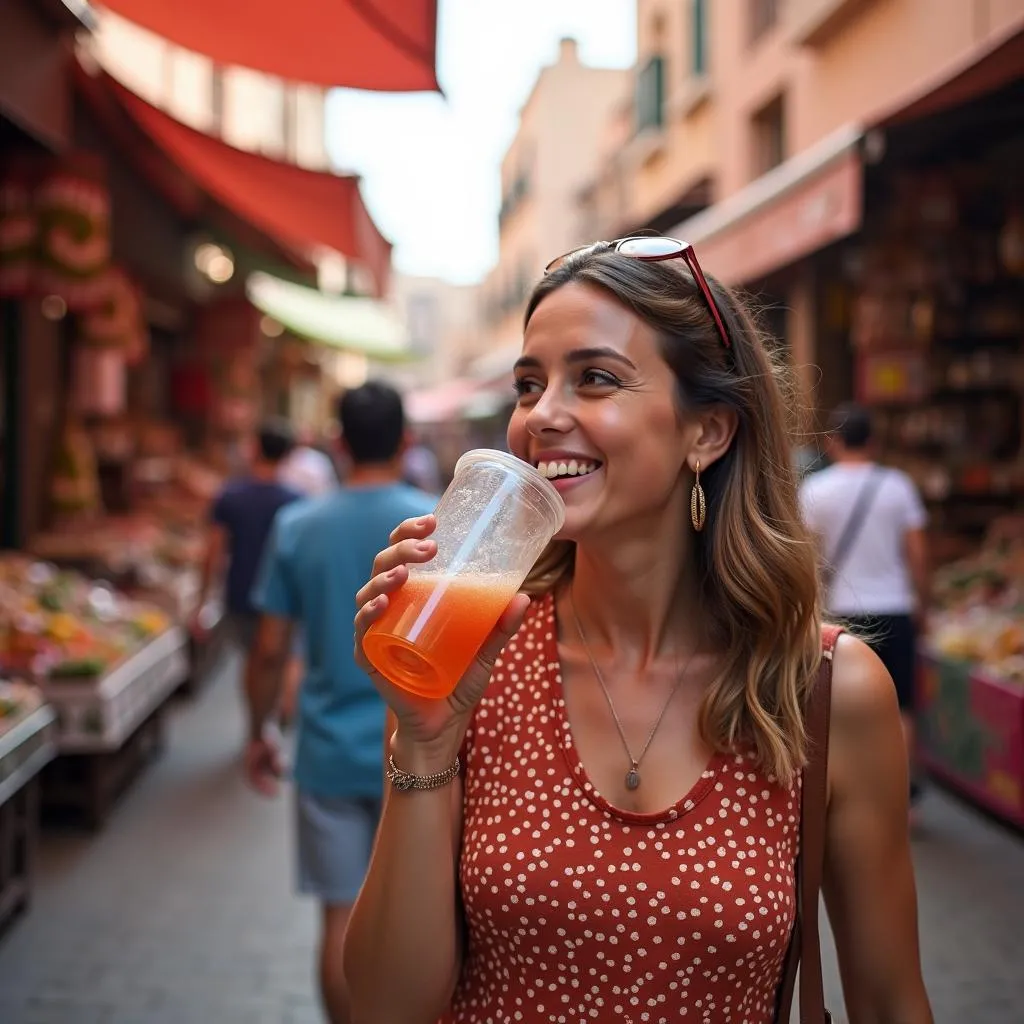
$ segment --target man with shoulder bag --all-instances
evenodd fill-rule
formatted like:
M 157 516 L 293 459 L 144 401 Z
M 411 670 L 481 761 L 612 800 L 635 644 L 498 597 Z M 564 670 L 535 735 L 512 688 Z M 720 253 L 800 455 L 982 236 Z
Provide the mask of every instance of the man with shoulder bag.
M 828 452 L 833 465 L 806 478 L 801 487 L 801 504 L 805 522 L 820 540 L 823 564 L 822 577 L 827 613 L 867 640 L 891 674 L 899 700 L 909 757 L 913 763 L 914 739 L 914 708 L 917 636 L 928 605 L 928 558 L 926 536 L 926 513 L 915 484 L 905 472 L 879 465 L 874 459 L 872 425 L 868 410 L 849 402 L 833 411 L 828 422 Z M 911 781 L 911 802 L 919 796 L 919 784 Z

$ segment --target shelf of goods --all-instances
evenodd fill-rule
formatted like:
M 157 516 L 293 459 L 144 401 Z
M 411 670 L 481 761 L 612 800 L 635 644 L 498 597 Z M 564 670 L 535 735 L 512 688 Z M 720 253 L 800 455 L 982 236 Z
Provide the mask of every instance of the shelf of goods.
M 915 480 L 929 507 L 933 548 L 946 560 L 964 556 L 976 547 L 993 517 L 1024 509 L 1024 218 L 1010 198 L 1016 186 L 995 166 L 978 165 L 910 173 L 896 178 L 889 187 L 889 205 L 878 210 L 858 256 L 857 293 L 852 306 L 850 330 L 857 370 L 856 396 L 875 410 L 878 441 L 886 462 L 904 468 Z
M 27 907 L 30 899 L 38 828 L 38 774 L 57 755 L 57 720 L 55 712 L 45 702 L 38 688 L 29 684 L 0 681 L 0 931 L 17 915 Z
M 188 674 L 187 637 L 182 629 L 173 625 L 164 611 L 126 597 L 104 583 L 18 555 L 0 555 L 0 622 L 4 625 L 0 656 L 7 670 L 21 672 L 33 681 L 56 716 L 58 759 L 47 767 L 42 776 L 44 807 L 68 807 L 84 813 L 92 825 L 104 821 L 118 792 L 136 774 L 149 754 L 159 749 L 163 712 L 167 701 Z
M 921 653 L 920 700 L 921 750 L 926 766 L 992 812 L 1024 828 L 1024 536 L 1002 533 L 997 522 L 983 548 L 973 556 L 944 566 L 937 574 L 935 589 L 936 606 L 930 617 L 929 635 Z

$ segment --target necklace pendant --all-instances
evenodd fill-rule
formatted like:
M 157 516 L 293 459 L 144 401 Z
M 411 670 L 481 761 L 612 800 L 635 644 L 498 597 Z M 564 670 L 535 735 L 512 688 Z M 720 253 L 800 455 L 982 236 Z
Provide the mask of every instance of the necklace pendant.
M 632 766 L 626 775 L 625 780 L 626 788 L 631 791 L 635 790 L 640 786 L 641 779 L 637 764 L 634 762 Z

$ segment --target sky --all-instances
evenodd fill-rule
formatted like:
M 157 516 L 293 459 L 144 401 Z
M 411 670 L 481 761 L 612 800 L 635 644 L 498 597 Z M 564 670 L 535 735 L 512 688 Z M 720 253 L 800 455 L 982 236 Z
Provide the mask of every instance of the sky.
M 496 262 L 501 159 L 518 126 L 518 114 L 543 66 L 556 62 L 560 37 L 576 37 L 581 61 L 592 66 L 624 68 L 633 65 L 636 48 L 636 0 L 440 0 L 438 35 L 438 76 L 445 94 L 385 94 L 336 89 L 328 99 L 326 145 L 338 170 L 361 173 L 363 196 L 379 228 L 394 244 L 393 263 L 399 272 L 443 278 L 463 285 L 479 281 Z

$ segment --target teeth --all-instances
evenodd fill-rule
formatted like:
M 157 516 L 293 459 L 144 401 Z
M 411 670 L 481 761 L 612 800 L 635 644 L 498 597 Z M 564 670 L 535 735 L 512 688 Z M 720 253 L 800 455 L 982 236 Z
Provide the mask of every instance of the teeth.
M 589 474 L 599 468 L 597 463 L 573 459 L 567 462 L 538 462 L 538 471 L 548 479 L 555 479 L 561 477 L 580 476 Z

